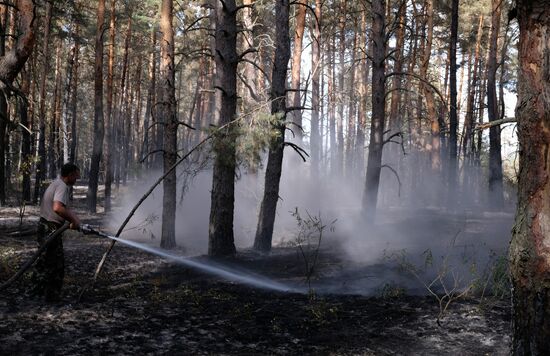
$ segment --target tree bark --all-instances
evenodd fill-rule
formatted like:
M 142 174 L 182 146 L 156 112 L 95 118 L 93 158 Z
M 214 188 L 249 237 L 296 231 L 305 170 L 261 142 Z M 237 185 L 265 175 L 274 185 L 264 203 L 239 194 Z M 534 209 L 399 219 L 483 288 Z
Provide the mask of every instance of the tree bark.
M 337 106 L 338 110 L 337 115 L 337 142 L 335 147 L 336 151 L 336 167 L 332 167 L 334 172 L 337 176 L 343 176 L 344 170 L 344 149 L 345 145 L 344 138 L 344 111 L 345 75 L 345 60 L 346 38 L 346 22 L 347 0 L 340 0 L 339 9 L 339 18 L 338 22 L 339 30 L 339 64 L 338 83 Z M 336 52 L 336 47 L 334 49 Z
M 32 52 L 35 38 L 35 6 L 33 1 L 29 0 L 17 0 L 15 4 L 19 12 L 18 32 L 21 34 L 18 38 L 14 46 L 0 58 L 0 90 L 6 92 L 10 91 L 5 84 L 11 84 L 22 69 L 25 63 Z M 8 115 L 7 104 L 5 95 L 0 95 L 0 205 L 6 204 L 6 180 L 5 162 L 6 156 L 5 152 L 6 144 L 6 132 L 8 121 Z
M 60 103 L 61 72 L 61 43 L 59 39 L 56 48 L 55 63 L 54 80 L 55 80 L 53 96 L 53 104 L 50 111 L 52 112 L 49 124 L 49 130 L 48 157 L 49 179 L 55 179 L 57 175 L 56 154 L 60 154 L 56 149 L 58 137 L 59 127 L 58 123 L 59 119 L 59 108 L 58 103 Z
M 152 163 L 152 159 L 149 154 L 151 149 L 151 141 L 154 142 L 154 130 L 155 128 L 150 125 L 151 122 L 155 122 L 155 119 L 151 120 L 153 111 L 153 106 L 156 101 L 155 93 L 156 73 L 156 52 L 154 49 L 156 45 L 156 28 L 154 25 L 151 31 L 151 45 L 153 49 L 149 56 L 148 74 L 149 84 L 146 105 L 144 123 L 144 136 L 142 150 L 142 159 L 147 156 L 147 168 L 151 167 Z
M 99 0 L 97 11 L 97 29 L 95 43 L 94 99 L 94 134 L 92 154 L 90 166 L 90 173 L 87 197 L 88 203 L 88 209 L 92 212 L 96 212 L 100 162 L 102 158 L 104 134 L 103 101 L 103 38 L 105 14 L 105 0 Z
M 319 173 L 321 157 L 321 141 L 319 117 L 320 113 L 320 87 L 321 65 L 321 32 L 322 0 L 315 0 L 315 6 L 314 10 L 315 16 L 312 20 L 313 21 L 312 42 L 312 88 L 311 101 L 312 105 L 311 122 L 310 145 L 312 176 L 315 180 L 318 177 Z
M 451 26 L 449 58 L 450 63 L 449 74 L 450 95 L 449 142 L 449 166 L 448 189 L 449 196 L 447 202 L 449 206 L 456 203 L 456 195 L 458 182 L 457 159 L 457 134 L 458 124 L 457 101 L 457 46 L 458 32 L 459 10 L 459 0 L 452 0 L 451 9 Z
M 356 152 L 355 156 L 357 161 L 356 164 L 357 174 L 360 175 L 364 174 L 365 160 L 365 136 L 367 117 L 367 93 L 368 69 L 367 60 L 364 59 L 358 62 L 359 68 L 359 103 L 358 116 L 357 135 L 355 144 Z M 361 14 L 360 36 L 359 40 L 364 53 L 367 53 L 367 47 L 372 47 L 372 45 L 367 46 L 367 41 L 371 42 L 370 38 L 368 41 L 366 36 L 367 28 L 367 19 L 366 8 Z
M 386 55 L 385 10 L 386 0 L 372 0 L 372 15 L 373 19 L 372 30 L 372 44 L 373 48 L 372 71 L 372 111 L 371 128 L 365 186 L 363 198 L 363 211 L 365 218 L 369 221 L 374 221 L 377 207 L 378 191 L 380 180 L 381 165 L 383 148 L 383 138 L 385 119 L 385 59 Z
M 43 61 L 42 73 L 40 81 L 39 106 L 39 139 L 37 155 L 37 167 L 35 180 L 34 201 L 37 202 L 42 194 L 42 182 L 45 178 L 47 166 L 46 153 L 46 81 L 47 73 L 49 73 L 49 62 L 50 58 L 49 53 L 50 31 L 52 12 L 52 4 L 49 0 L 46 5 L 46 13 L 44 29 L 43 47 L 42 51 L 44 56 Z
M 70 105 L 71 117 L 70 121 L 71 127 L 71 135 L 69 153 L 69 161 L 75 164 L 77 163 L 76 151 L 77 139 L 77 107 L 78 103 L 77 99 L 78 95 L 78 76 L 79 60 L 80 44 L 78 38 L 80 30 L 77 23 L 74 35 L 74 55 L 72 71 L 72 83 Z
M 235 143 L 236 139 L 236 130 L 233 124 L 226 127 L 218 133 L 213 145 L 215 155 L 213 171 L 213 180 L 211 194 L 211 207 L 209 223 L 209 240 L 208 255 L 213 256 L 219 256 L 232 255 L 236 252 L 234 242 L 233 226 L 234 204 L 234 194 L 236 159 Z M 235 0 L 216 1 L 215 61 L 216 65 L 216 88 L 220 93 L 220 100 L 217 106 L 219 113 L 219 126 L 225 125 L 235 120 L 237 101 L 236 77 L 238 61 L 236 48 L 237 28 Z
M 550 63 L 549 59 L 550 9 L 546 0 L 516 2 L 520 33 L 519 38 L 519 48 L 518 99 L 516 109 L 516 116 L 518 120 L 518 135 L 520 146 L 520 165 L 518 185 L 518 202 L 515 221 L 509 253 L 512 285 L 513 317 L 513 334 L 511 354 L 516 355 L 547 355 L 550 348 L 550 229 L 548 222 L 550 214 L 550 167 L 548 163 L 550 140 Z
M 176 113 L 175 88 L 175 71 L 173 17 L 173 4 L 172 0 L 162 0 L 160 28 L 162 35 L 160 46 L 161 47 L 160 70 L 159 76 L 161 91 L 161 101 L 159 111 L 163 116 L 162 121 L 164 125 L 163 154 L 163 166 L 165 174 L 174 165 L 177 159 L 177 133 L 178 125 Z M 161 248 L 170 249 L 176 247 L 175 234 L 176 200 L 176 170 L 172 170 L 166 177 L 163 182 L 162 234 L 161 241 Z
M 301 91 L 299 91 L 300 87 L 301 62 L 303 46 L 303 39 L 305 27 L 305 23 L 308 0 L 301 0 L 301 2 L 297 5 L 293 53 L 292 54 L 291 89 L 295 90 L 292 94 L 292 107 L 301 107 Z M 294 131 L 296 143 L 301 146 L 303 140 L 302 117 L 302 110 L 293 110 L 292 116 L 295 127 L 291 129 Z
M 503 0 L 492 0 L 491 33 L 489 47 L 489 57 L 487 67 L 487 95 L 488 115 L 489 121 L 499 120 L 496 89 L 497 53 L 498 36 L 499 34 L 502 4 Z M 492 126 L 489 132 L 490 143 L 489 162 L 489 204 L 496 209 L 501 208 L 503 203 L 503 183 L 500 132 L 500 126 Z
M 286 87 L 287 69 L 290 56 L 289 15 L 289 0 L 277 0 L 275 11 L 276 11 L 275 18 L 276 27 L 275 32 L 276 37 L 275 42 L 275 56 L 272 74 L 271 103 L 271 115 L 277 115 L 277 122 L 274 128 L 278 134 L 274 139 L 269 150 L 268 160 L 265 177 L 264 194 L 260 210 L 254 245 L 255 249 L 260 251 L 267 252 L 271 250 L 272 244 L 272 239 L 277 203 L 279 199 L 279 186 L 282 169 L 284 146 L 286 99 Z
M 114 147 L 113 136 L 113 129 L 112 120 L 113 116 L 112 112 L 113 102 L 113 86 L 114 62 L 116 43 L 116 0 L 111 0 L 110 8 L 111 8 L 109 29 L 110 43 L 108 55 L 107 92 L 105 116 L 105 150 L 104 154 L 105 160 L 105 192 L 104 203 L 105 211 L 107 212 L 111 210 L 111 200 L 113 173 L 112 151 Z

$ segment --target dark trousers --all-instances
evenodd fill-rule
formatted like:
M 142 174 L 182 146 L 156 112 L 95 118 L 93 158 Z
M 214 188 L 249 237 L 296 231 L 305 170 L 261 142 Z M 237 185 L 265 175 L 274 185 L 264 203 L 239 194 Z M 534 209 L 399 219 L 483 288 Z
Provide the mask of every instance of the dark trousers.
M 62 240 L 62 236 L 58 236 L 52 241 L 38 259 L 35 266 L 32 277 L 32 281 L 34 285 L 34 294 L 45 296 L 46 300 L 56 300 L 60 298 L 64 275 L 64 256 Z M 41 218 L 39 223 L 37 240 L 40 247 L 44 243 L 49 234 L 58 229 L 62 225 L 47 221 Z

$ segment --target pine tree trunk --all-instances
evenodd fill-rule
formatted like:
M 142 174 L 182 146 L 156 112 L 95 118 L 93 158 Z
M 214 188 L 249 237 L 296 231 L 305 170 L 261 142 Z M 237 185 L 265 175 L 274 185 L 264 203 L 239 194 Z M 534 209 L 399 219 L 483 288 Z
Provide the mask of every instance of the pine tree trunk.
M 47 73 L 49 73 L 49 52 L 50 32 L 52 12 L 52 3 L 47 1 L 46 8 L 46 13 L 44 29 L 43 45 L 42 50 L 43 56 L 43 66 L 41 72 L 39 102 L 39 139 L 37 155 L 37 165 L 35 181 L 34 200 L 36 203 L 39 199 L 42 192 L 42 183 L 46 175 L 47 170 L 46 151 L 46 81 Z
M 448 191 L 448 200 L 447 202 L 449 206 L 456 204 L 456 197 L 458 181 L 457 160 L 457 134 L 458 124 L 457 101 L 457 80 L 456 76 L 457 72 L 457 45 L 458 31 L 459 9 L 459 0 L 452 0 L 451 9 L 451 30 L 449 55 L 450 67 L 450 115 L 449 124 L 450 128 L 449 135 L 449 168 Z
M 150 168 L 152 164 L 152 159 L 150 155 L 151 147 L 151 142 L 154 142 L 154 133 L 155 127 L 150 124 L 156 120 L 151 120 L 153 110 L 153 106 L 156 101 L 155 95 L 156 71 L 156 51 L 151 51 L 149 56 L 148 73 L 149 86 L 148 91 L 146 105 L 144 123 L 144 135 L 141 158 L 147 157 L 147 167 Z M 154 26 L 151 30 L 151 45 L 154 49 L 156 45 L 156 29 Z
M 55 179 L 57 175 L 56 158 L 56 145 L 58 138 L 59 124 L 58 126 L 59 116 L 58 104 L 60 101 L 61 75 L 61 43 L 58 39 L 58 43 L 56 48 L 54 80 L 55 80 L 53 96 L 53 104 L 51 108 L 52 113 L 51 116 L 49 128 L 48 157 L 49 179 Z
M 321 141 L 319 117 L 321 108 L 320 87 L 321 65 L 321 32 L 322 0 L 315 0 L 315 9 L 314 7 L 315 16 L 311 18 L 313 22 L 312 41 L 312 88 L 311 101 L 312 105 L 311 122 L 310 145 L 312 176 L 315 180 L 319 176 L 321 157 Z
M 512 284 L 513 324 L 512 355 L 548 355 L 550 347 L 550 227 L 547 220 L 550 215 L 550 187 L 548 157 L 550 141 L 550 82 L 549 78 L 550 64 L 548 55 L 550 27 L 550 8 L 547 1 L 537 1 L 517 1 L 518 19 L 520 32 L 519 39 L 519 46 L 518 100 L 516 110 L 520 148 L 520 165 L 518 185 L 518 201 L 515 224 L 512 233 L 512 240 L 509 252 Z
M 356 152 L 355 156 L 356 158 L 356 170 L 358 175 L 364 175 L 365 159 L 365 136 L 367 116 L 367 93 L 368 69 L 367 60 L 365 59 L 358 63 L 359 67 L 359 98 L 358 121 L 355 145 Z M 359 40 L 364 53 L 367 53 L 367 41 L 371 42 L 370 38 L 368 41 L 366 36 L 367 28 L 367 16 L 366 11 L 362 11 L 361 15 L 360 36 Z M 370 45 L 368 49 L 371 49 L 372 45 Z
M 70 114 L 71 135 L 69 151 L 69 162 L 76 164 L 76 159 L 77 131 L 77 111 L 78 83 L 78 79 L 79 57 L 80 45 L 78 41 L 79 32 L 79 25 L 76 25 L 75 33 L 74 38 L 74 63 L 72 69 L 72 79 L 73 77 L 72 83 L 70 103 L 70 107 L 71 115 Z
M 273 128 L 279 133 L 271 144 L 269 150 L 268 161 L 266 170 L 263 199 L 261 204 L 254 245 L 255 249 L 260 251 L 267 252 L 271 250 L 272 244 L 272 239 L 277 203 L 279 199 L 279 186 L 282 169 L 284 146 L 286 100 L 285 96 L 286 92 L 286 87 L 287 69 L 290 56 L 289 15 L 289 0 L 277 0 L 276 5 L 275 24 L 276 22 L 275 56 L 272 74 L 272 79 L 271 98 L 272 102 L 271 109 L 271 114 L 278 116 L 277 125 Z
M 108 55 L 107 92 L 105 116 L 105 150 L 104 154 L 105 160 L 105 199 L 104 203 L 105 211 L 107 212 L 111 210 L 111 197 L 112 191 L 113 169 L 112 154 L 114 146 L 112 131 L 113 131 L 112 123 L 113 113 L 112 115 L 113 99 L 113 84 L 114 62 L 116 43 L 116 7 L 115 0 L 111 0 L 110 9 L 111 9 L 110 20 L 110 29 L 109 33 L 110 39 L 110 43 Z
M 213 145 L 215 155 L 213 171 L 213 180 L 211 194 L 211 209 L 209 223 L 209 242 L 208 255 L 213 256 L 233 255 L 235 251 L 233 228 L 235 172 L 236 164 L 236 153 L 235 149 L 236 131 L 233 123 L 218 132 Z M 216 106 L 219 113 L 219 125 L 222 126 L 235 120 L 237 101 L 237 93 L 236 78 L 238 59 L 236 48 L 237 28 L 235 0 L 216 1 L 215 61 L 216 65 L 216 87 L 220 94 L 220 99 Z
M 102 158 L 104 134 L 103 101 L 103 38 L 105 14 L 105 0 L 99 0 L 97 11 L 97 29 L 95 43 L 95 61 L 94 84 L 94 134 L 92 154 L 90 166 L 89 180 L 87 197 L 88 203 L 88 209 L 92 212 L 96 212 L 100 162 Z
M 22 176 L 22 194 L 21 198 L 23 202 L 31 202 L 31 171 L 33 166 L 32 163 L 32 155 L 31 132 L 23 128 L 21 130 L 22 137 L 21 146 L 21 162 L 20 169 Z M 30 130 L 28 115 L 29 111 L 28 100 L 23 100 L 21 97 L 18 101 L 18 110 L 21 124 Z M 29 96 L 31 80 L 31 71 L 28 65 L 26 70 L 23 71 L 22 78 L 22 83 L 21 90 L 28 98 Z
M 340 0 L 339 17 L 339 62 L 338 85 L 338 93 L 336 97 L 337 106 L 338 110 L 337 115 L 337 142 L 335 147 L 336 151 L 336 167 L 333 167 L 333 172 L 338 176 L 343 176 L 344 170 L 344 149 L 345 145 L 344 138 L 344 110 L 345 74 L 345 60 L 346 38 L 346 22 L 347 0 Z
M 498 119 L 498 106 L 496 90 L 497 52 L 498 37 L 499 33 L 502 4 L 502 0 L 492 0 L 492 9 L 491 32 L 489 47 L 489 57 L 487 67 L 487 101 L 489 122 L 494 121 Z M 493 207 L 498 209 L 502 207 L 503 201 L 503 183 L 500 132 L 500 125 L 490 127 L 489 134 L 490 145 L 489 164 L 489 202 Z
M 372 31 L 372 44 L 373 48 L 372 71 L 372 111 L 371 128 L 365 186 L 363 198 L 363 210 L 365 218 L 370 221 L 374 221 L 377 207 L 383 146 L 383 138 L 385 118 L 385 59 L 386 55 L 385 28 L 385 0 L 372 0 L 372 14 L 373 18 Z
M 303 45 L 303 39 L 305 27 L 306 11 L 307 0 L 303 0 L 298 6 L 297 4 L 294 42 L 293 54 L 292 52 L 291 89 L 296 90 L 291 94 L 292 100 L 292 107 L 301 107 L 301 91 L 299 91 L 300 87 L 301 62 Z M 294 131 L 296 143 L 301 146 L 303 138 L 302 121 L 302 110 L 293 110 L 292 115 L 293 121 L 296 126 L 291 129 Z
M 161 102 L 159 110 L 163 117 L 162 120 L 165 126 L 164 130 L 163 149 L 163 165 L 165 174 L 176 163 L 177 155 L 177 131 L 178 125 L 176 113 L 175 88 L 174 36 L 173 25 L 173 4 L 172 0 L 162 0 L 160 28 L 162 34 L 161 45 L 160 71 L 159 76 L 161 91 Z M 172 170 L 166 177 L 163 182 L 162 228 L 161 247 L 166 249 L 170 249 L 176 247 L 175 234 L 176 200 L 176 170 Z

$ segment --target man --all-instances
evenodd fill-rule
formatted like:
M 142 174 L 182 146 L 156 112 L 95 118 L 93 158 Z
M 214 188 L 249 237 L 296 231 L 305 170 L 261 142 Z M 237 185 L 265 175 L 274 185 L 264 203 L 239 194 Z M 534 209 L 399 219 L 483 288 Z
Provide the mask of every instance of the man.
M 69 196 L 69 187 L 74 185 L 76 181 L 80 178 L 80 171 L 78 167 L 70 162 L 61 167 L 61 175 L 51 183 L 45 192 L 41 201 L 40 218 L 38 229 L 38 241 L 39 245 L 43 244 L 47 236 L 62 226 L 65 221 L 70 222 L 70 229 L 78 229 L 80 225 L 80 220 L 72 210 L 68 208 Z M 34 285 L 33 294 L 41 295 L 45 296 L 46 301 L 58 301 L 60 298 L 64 275 L 64 257 L 62 240 L 62 236 L 59 236 L 48 245 L 46 250 L 38 259 L 32 278 Z

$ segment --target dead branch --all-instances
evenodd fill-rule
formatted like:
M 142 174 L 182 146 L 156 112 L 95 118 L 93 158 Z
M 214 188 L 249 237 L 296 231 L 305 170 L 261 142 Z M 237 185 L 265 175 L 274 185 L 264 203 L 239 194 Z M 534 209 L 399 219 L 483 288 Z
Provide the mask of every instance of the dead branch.
M 513 123 L 518 121 L 515 117 L 509 117 L 503 119 L 492 121 L 490 122 L 477 124 L 474 129 L 475 131 L 480 130 L 482 130 L 503 124 L 508 123 Z

